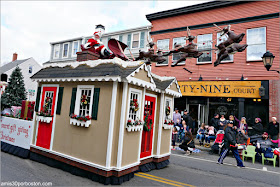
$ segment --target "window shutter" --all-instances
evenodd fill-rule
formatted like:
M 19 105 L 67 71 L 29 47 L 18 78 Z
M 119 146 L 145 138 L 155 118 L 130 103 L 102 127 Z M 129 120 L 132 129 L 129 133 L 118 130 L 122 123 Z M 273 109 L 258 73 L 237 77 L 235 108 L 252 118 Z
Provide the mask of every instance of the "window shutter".
M 59 87 L 59 92 L 58 96 L 57 107 L 56 114 L 59 114 L 60 116 L 61 111 L 61 107 L 62 103 L 63 93 L 64 87 Z
M 41 91 L 41 87 L 38 87 L 37 91 L 36 102 L 35 107 L 35 111 L 38 112 L 40 99 Z
M 93 120 L 97 120 L 98 109 L 99 99 L 100 92 L 100 88 L 94 88 L 94 93 L 92 105 L 92 118 Z
M 128 48 L 132 48 L 130 47 L 131 45 L 131 34 L 128 34 L 128 37 L 127 42 Z
M 141 32 L 140 39 L 140 48 L 144 48 L 144 44 L 145 32 Z
M 75 107 L 76 98 L 77 88 L 72 88 L 72 93 L 71 102 L 69 116 L 74 113 Z
M 119 41 L 122 42 L 123 38 L 123 36 L 121 35 L 119 35 Z

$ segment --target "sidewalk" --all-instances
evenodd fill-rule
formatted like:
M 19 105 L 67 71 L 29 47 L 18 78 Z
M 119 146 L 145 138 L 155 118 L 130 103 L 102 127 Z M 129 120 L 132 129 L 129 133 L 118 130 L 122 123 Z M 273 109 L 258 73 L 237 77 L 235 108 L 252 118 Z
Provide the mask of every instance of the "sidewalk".
M 217 154 L 209 154 L 209 150 L 210 152 L 211 148 L 212 147 L 208 148 L 199 145 L 199 142 L 196 138 L 195 141 L 195 148 L 200 150 L 201 152 L 192 154 L 187 156 L 184 153 L 184 151 L 176 150 L 172 150 L 171 153 L 176 155 L 190 157 L 195 159 L 199 159 L 211 162 L 215 162 L 216 163 L 219 157 L 219 155 Z M 266 163 L 263 166 L 261 162 L 254 161 L 256 162 L 253 164 L 251 159 L 249 157 L 248 160 L 244 160 L 244 164 L 246 167 L 253 168 L 266 171 L 266 170 L 280 173 L 279 172 L 279 168 L 277 165 L 274 169 L 272 162 Z M 227 157 L 226 157 L 224 161 L 224 165 L 236 165 L 236 161 L 231 151 Z M 181 143 L 176 143 L 176 147 L 178 147 L 180 144 Z M 210 144 L 211 147 L 213 144 L 213 141 L 211 141 Z

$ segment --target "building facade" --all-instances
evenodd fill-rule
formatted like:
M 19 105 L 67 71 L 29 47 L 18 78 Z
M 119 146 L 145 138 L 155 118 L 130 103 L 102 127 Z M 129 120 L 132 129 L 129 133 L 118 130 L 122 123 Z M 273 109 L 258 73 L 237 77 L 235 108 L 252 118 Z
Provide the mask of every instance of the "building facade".
M 30 77 L 40 70 L 42 67 L 42 65 L 40 64 L 31 57 L 31 58 L 21 60 L 17 60 L 17 55 L 15 52 L 13 55 L 13 61 L 1 66 L 0 75 L 1 73 L 1 81 L 3 81 L 8 82 L 10 77 L 12 73 L 16 67 L 17 65 L 21 70 L 22 74 L 24 78 L 25 89 L 27 93 L 27 100 L 31 101 L 35 101 L 36 97 L 37 87 L 37 83 L 31 80 Z
M 129 29 L 113 32 L 108 33 L 104 33 L 101 40 L 105 47 L 109 50 L 108 45 L 108 41 L 112 38 L 116 39 L 128 45 L 124 52 L 127 57 L 131 59 L 138 57 L 139 51 L 140 50 L 146 51 L 148 48 L 147 46 L 148 42 L 147 37 L 150 41 L 150 37 L 148 34 L 150 30 L 151 26 L 145 26 Z M 77 57 L 76 53 L 81 51 L 80 45 L 85 43 L 93 36 L 88 36 L 84 37 L 82 36 L 76 38 L 59 41 L 50 43 L 51 49 L 50 59 L 47 63 L 63 62 L 70 61 L 75 61 Z
M 184 97 L 175 100 L 175 106 L 181 110 L 186 108 L 192 113 L 192 117 L 197 121 L 199 126 L 202 122 L 208 123 L 215 113 L 224 114 L 227 119 L 230 114 L 232 114 L 239 118 L 246 116 L 249 124 L 254 123 L 254 117 L 261 117 L 265 128 L 272 116 L 280 117 L 280 87 L 279 74 L 274 71 L 267 71 L 264 66 L 261 57 L 268 50 L 275 55 L 274 63 L 271 69 L 279 70 L 279 2 L 269 1 L 214 1 L 206 3 L 185 7 L 150 14 L 145 17 L 152 23 L 151 36 L 157 44 L 157 48 L 160 48 L 166 51 L 173 49 L 174 43 L 186 45 L 187 27 L 191 30 L 191 35 L 196 36 L 195 42 L 199 50 L 204 52 L 199 58 L 190 58 L 174 67 L 169 66 L 180 57 L 180 53 L 168 57 L 166 64 L 152 64 L 152 72 L 164 76 L 175 76 L 179 82 Z M 215 47 L 221 42 L 227 39 L 225 35 L 220 37 L 221 31 L 212 24 L 217 24 L 221 29 L 230 24 L 232 29 L 236 34 L 245 33 L 244 39 L 239 43 L 248 45 L 245 51 L 231 55 L 215 68 L 214 65 L 218 52 Z

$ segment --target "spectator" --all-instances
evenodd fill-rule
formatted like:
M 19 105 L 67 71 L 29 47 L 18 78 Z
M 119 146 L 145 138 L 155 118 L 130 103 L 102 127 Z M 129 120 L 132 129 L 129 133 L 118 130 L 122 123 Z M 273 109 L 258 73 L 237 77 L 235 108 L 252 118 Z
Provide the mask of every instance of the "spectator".
M 180 114 L 178 109 L 176 107 L 175 109 L 175 113 L 173 115 L 173 121 L 176 122 L 177 122 L 178 118 L 179 119 L 179 123 L 181 123 L 181 114 Z
M 190 128 L 188 129 L 193 129 L 193 122 L 192 118 L 189 113 L 188 113 L 186 109 L 184 111 L 183 119 L 186 123 L 186 125 Z
M 180 140 L 184 140 L 185 134 L 187 132 L 189 132 L 189 127 L 187 126 L 185 121 L 183 120 L 182 122 L 183 128 L 180 134 Z
M 205 129 L 205 125 L 203 122 L 202 124 L 198 130 L 197 133 L 196 138 L 199 139 L 200 146 L 204 145 L 203 144 L 204 139 L 205 135 L 204 137 Z
M 214 127 L 212 126 L 207 127 L 209 126 L 206 127 L 205 125 L 205 144 L 206 142 L 205 147 L 208 147 L 209 149 L 210 145 L 210 140 L 212 140 L 210 139 L 215 140 L 216 136 L 215 137 Z
M 261 123 L 261 119 L 259 118 L 255 118 L 255 123 L 252 127 L 252 131 L 251 129 L 249 136 L 256 135 L 262 135 L 263 133 L 263 125 Z
M 277 140 L 272 140 L 271 138 L 271 140 L 274 144 L 278 144 L 278 148 L 280 148 L 280 137 L 278 133 L 278 137 Z
M 219 120 L 219 114 L 214 114 L 214 116 L 210 121 L 210 126 L 212 126 L 217 130 L 218 130 Z
M 224 150 L 221 154 L 220 158 L 218 160 L 218 164 L 223 164 L 223 161 L 227 155 L 230 150 L 232 151 L 235 158 L 237 162 L 237 166 L 242 168 L 246 167 L 243 164 L 242 160 L 240 159 L 239 154 L 237 148 L 238 146 L 236 140 L 236 136 L 237 132 L 232 128 L 233 126 L 233 121 L 228 121 L 227 127 L 225 129 L 224 145 L 225 149 Z
M 175 127 L 173 127 L 172 136 L 172 146 L 173 146 L 172 150 L 175 150 L 175 144 L 177 137 L 177 133 L 178 135 L 177 130 L 177 128 Z
M 233 115 L 230 115 L 229 118 L 229 120 L 234 122 L 233 125 L 236 126 L 237 126 L 236 121 Z
M 248 132 L 248 126 L 246 122 L 246 118 L 244 117 L 241 118 L 241 120 L 238 120 L 234 115 L 234 119 L 238 122 L 237 128 L 241 130 L 242 132 L 244 129 L 245 133 L 246 135 Z
M 272 121 L 269 123 L 268 127 L 267 131 L 268 129 L 268 133 L 271 139 L 273 140 L 277 140 L 277 137 L 279 133 L 279 122 L 278 124 L 277 119 L 276 117 L 272 117 Z
M 193 150 L 194 147 L 195 149 L 195 147 L 192 135 L 190 132 L 186 132 L 184 140 L 182 144 L 178 146 L 182 149 L 185 150 L 187 155 L 191 154 Z M 190 153 L 187 152 L 190 151 Z
M 224 116 L 225 115 L 221 115 L 221 117 L 219 121 L 219 129 L 217 130 L 223 130 L 226 124 L 226 120 Z

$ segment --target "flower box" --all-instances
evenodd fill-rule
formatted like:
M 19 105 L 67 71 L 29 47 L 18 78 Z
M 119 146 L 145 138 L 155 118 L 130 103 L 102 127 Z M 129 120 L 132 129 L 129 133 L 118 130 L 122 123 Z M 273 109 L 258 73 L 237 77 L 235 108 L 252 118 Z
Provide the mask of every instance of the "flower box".
M 36 119 L 38 121 L 45 122 L 46 123 L 50 123 L 52 121 L 52 117 L 38 116 L 37 114 Z
M 143 130 L 143 125 L 134 125 L 130 126 L 126 126 L 126 128 L 128 132 L 135 131 L 139 131 Z
M 165 124 L 164 123 L 162 127 L 165 129 L 172 129 L 173 127 L 173 125 Z
M 89 127 L 90 124 L 91 126 L 91 120 L 83 121 L 81 121 L 76 119 L 70 118 L 70 124 L 78 126 L 83 126 L 81 127 L 85 126 L 83 127 Z

